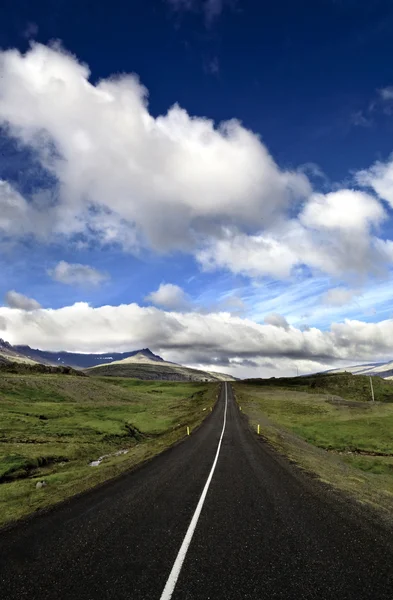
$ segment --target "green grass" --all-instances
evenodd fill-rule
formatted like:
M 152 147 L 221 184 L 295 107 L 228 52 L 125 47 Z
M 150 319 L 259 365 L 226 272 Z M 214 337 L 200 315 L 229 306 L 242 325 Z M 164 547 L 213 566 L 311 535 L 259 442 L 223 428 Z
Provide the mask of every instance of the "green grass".
M 323 481 L 327 481 L 365 501 L 393 510 L 393 403 L 353 401 L 353 389 L 344 386 L 341 390 L 336 379 L 334 383 L 335 397 L 331 395 L 332 386 L 330 382 L 326 391 L 322 385 L 304 391 L 304 385 L 294 389 L 278 386 L 277 381 L 269 387 L 266 382 L 272 380 L 267 380 L 262 384 L 258 382 L 238 383 L 234 385 L 238 402 L 249 417 L 254 430 L 259 422 L 261 429 L 261 434 L 278 449 L 307 470 L 317 473 Z
M 216 400 L 217 384 L 162 382 L 146 382 L 128 379 L 106 379 L 53 374 L 0 374 L 0 525 L 52 504 L 112 477 L 161 451 L 184 436 L 187 424 L 191 429 L 199 424 Z M 106 458 L 98 468 L 90 467 L 89 462 L 105 454 L 110 454 L 120 449 L 128 449 L 128 454 Z M 36 491 L 35 483 L 43 479 L 48 483 L 47 487 Z
M 309 393 L 320 393 L 336 395 L 349 400 L 362 401 L 371 401 L 370 377 L 362 375 L 353 375 L 350 373 L 346 372 L 338 374 L 329 374 L 329 373 L 289 378 L 251 379 L 243 381 L 245 385 L 285 389 L 290 389 L 294 391 L 303 391 Z M 375 400 L 379 402 L 393 402 L 393 382 L 374 376 L 372 378 L 375 396 Z

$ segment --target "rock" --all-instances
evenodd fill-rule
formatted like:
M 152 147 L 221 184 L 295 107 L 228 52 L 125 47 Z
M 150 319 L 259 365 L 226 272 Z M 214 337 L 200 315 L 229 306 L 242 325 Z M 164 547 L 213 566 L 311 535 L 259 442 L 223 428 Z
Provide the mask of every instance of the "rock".
M 36 489 L 40 489 L 47 486 L 47 485 L 46 481 L 40 481 L 36 483 Z
M 113 456 L 118 456 L 127 454 L 130 451 L 126 449 L 122 449 L 124 450 L 120 450 L 114 453 Z

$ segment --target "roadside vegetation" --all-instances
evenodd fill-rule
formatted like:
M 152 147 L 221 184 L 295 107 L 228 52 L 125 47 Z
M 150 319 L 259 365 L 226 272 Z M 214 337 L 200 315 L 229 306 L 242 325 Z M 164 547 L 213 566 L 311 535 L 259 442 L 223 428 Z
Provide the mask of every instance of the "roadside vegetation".
M 249 380 L 234 386 L 238 403 L 249 417 L 251 425 L 255 430 L 260 423 L 261 437 L 304 469 L 318 475 L 320 479 L 354 495 L 360 501 L 367 502 L 393 512 L 393 384 L 373 376 L 375 397 L 381 401 L 371 402 L 370 397 L 370 382 L 368 377 L 340 374 L 270 380 Z
M 127 379 L 81 377 L 73 374 L 22 374 L 0 373 L 0 526 L 90 488 L 127 470 L 159 453 L 185 436 L 187 425 L 192 429 L 200 424 L 216 400 L 219 385 L 204 383 L 153 382 Z M 98 467 L 89 466 L 90 462 L 95 461 L 105 455 Z M 115 455 L 121 450 L 126 452 Z

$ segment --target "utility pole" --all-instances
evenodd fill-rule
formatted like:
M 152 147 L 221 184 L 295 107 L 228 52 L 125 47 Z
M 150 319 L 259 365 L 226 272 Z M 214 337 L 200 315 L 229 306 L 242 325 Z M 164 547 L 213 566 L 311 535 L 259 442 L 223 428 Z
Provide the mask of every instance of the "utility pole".
M 373 403 L 375 400 L 373 387 L 372 378 L 370 375 L 370 381 L 371 393 Z

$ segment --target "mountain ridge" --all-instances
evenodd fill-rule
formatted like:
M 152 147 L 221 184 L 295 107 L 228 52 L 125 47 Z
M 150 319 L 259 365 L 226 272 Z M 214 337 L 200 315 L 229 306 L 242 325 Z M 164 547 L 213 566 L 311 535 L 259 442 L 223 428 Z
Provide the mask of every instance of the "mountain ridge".
M 84 369 L 98 365 L 108 363 L 126 358 L 142 353 L 158 362 L 163 361 L 161 357 L 153 353 L 149 348 L 145 348 L 121 353 L 117 352 L 97 353 L 82 353 L 62 351 L 46 351 L 32 348 L 27 345 L 15 345 L 13 349 L 33 360 L 45 364 L 70 366 L 74 368 Z
M 354 375 L 359 375 L 378 376 L 384 379 L 393 379 L 393 361 L 390 360 L 385 362 L 378 362 L 368 363 L 360 365 L 352 365 L 347 367 L 341 368 L 331 369 L 325 372 L 327 373 L 332 374 L 337 374 L 347 372 L 351 373 Z
M 8 342 L 0 338 L 0 363 L 26 363 L 32 365 L 45 365 L 49 367 L 69 367 L 91 375 L 120 376 L 151 380 L 186 381 L 213 381 L 236 380 L 231 376 L 226 374 L 194 369 L 178 364 L 167 361 L 147 348 L 140 349 L 121 353 L 117 352 L 112 352 L 96 354 L 92 353 L 88 354 L 62 351 L 46 351 L 32 348 L 27 345 L 17 345 L 13 346 Z

